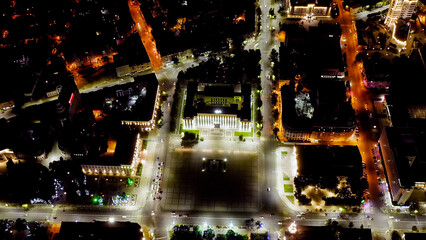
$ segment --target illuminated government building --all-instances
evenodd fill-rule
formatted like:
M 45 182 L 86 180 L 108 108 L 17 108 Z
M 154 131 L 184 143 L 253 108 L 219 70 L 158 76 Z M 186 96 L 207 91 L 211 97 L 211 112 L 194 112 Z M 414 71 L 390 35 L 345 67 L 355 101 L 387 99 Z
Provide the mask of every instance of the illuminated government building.
M 330 12 L 331 10 L 330 6 L 331 2 L 330 0 L 286 0 L 286 6 L 288 6 L 288 16 L 291 18 L 305 18 L 309 19 L 319 17 L 330 17 Z
M 246 84 L 231 85 L 227 84 L 216 85 L 204 84 L 200 84 L 193 82 L 188 82 L 186 104 L 184 109 L 183 124 L 183 129 L 217 128 L 237 130 L 240 131 L 252 131 L 251 114 L 251 86 Z

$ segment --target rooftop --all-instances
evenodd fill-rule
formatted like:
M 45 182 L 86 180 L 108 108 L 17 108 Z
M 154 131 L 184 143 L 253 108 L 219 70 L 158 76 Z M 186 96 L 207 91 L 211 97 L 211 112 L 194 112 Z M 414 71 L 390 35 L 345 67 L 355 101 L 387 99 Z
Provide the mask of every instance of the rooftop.
M 158 87 L 158 81 L 154 73 L 138 77 L 135 77 L 134 82 L 118 85 L 94 92 L 91 92 L 86 94 L 82 94 L 83 102 L 88 103 L 90 109 L 102 109 L 107 114 L 113 115 L 121 120 L 138 121 L 150 121 L 152 118 L 154 110 Z
M 414 186 L 415 182 L 426 182 L 426 175 L 424 174 L 426 171 L 426 152 L 424 148 L 426 144 L 426 132 L 423 130 L 412 128 L 406 128 L 386 127 L 385 130 L 387 134 L 390 147 L 394 156 L 396 165 L 400 180 L 401 185 L 407 187 Z
M 330 0 L 291 0 L 291 5 L 294 6 L 307 6 L 309 4 L 315 4 L 317 6 L 330 6 L 330 5 L 332 1 Z
M 334 239 L 335 234 L 336 230 L 340 232 L 339 237 L 340 240 L 360 240 L 358 239 L 367 240 L 372 240 L 372 236 L 371 229 L 342 228 L 334 230 L 330 227 L 324 226 L 321 227 L 317 226 L 307 226 L 297 225 L 297 234 L 290 234 L 287 230 L 285 234 L 287 240 L 313 240 L 322 239 L 326 240 L 330 239 Z
M 309 74 L 314 77 L 320 75 L 329 75 L 330 72 L 337 71 L 342 72 L 344 69 L 344 65 L 340 43 L 341 30 L 339 25 L 331 24 L 319 23 L 318 26 L 310 26 L 307 32 L 303 27 L 294 24 L 288 25 L 283 25 L 282 30 L 286 31 L 286 41 L 280 45 L 280 67 L 281 79 L 291 79 L 298 74 Z
M 346 98 L 346 88 L 344 82 L 336 81 L 325 79 L 319 79 L 311 85 L 304 85 L 303 82 L 298 83 L 299 88 L 294 81 L 289 85 L 282 85 L 281 92 L 283 97 L 282 106 L 282 112 L 287 112 L 282 116 L 283 125 L 289 128 L 311 131 L 315 130 L 320 131 L 339 131 L 340 128 L 355 128 L 355 114 L 350 103 Z M 303 86 L 303 90 L 300 90 L 301 86 Z M 298 88 L 298 90 L 293 89 Z
M 422 240 L 426 239 L 426 233 L 422 233 L 406 232 L 408 233 L 404 233 L 404 240 Z
M 312 176 L 347 176 L 362 177 L 362 161 L 358 146 L 345 146 L 309 145 L 304 145 L 302 146 L 297 146 L 298 169 L 299 175 Z
M 118 239 L 135 240 L 140 240 L 143 234 L 140 232 L 141 227 L 138 223 L 124 222 L 97 222 L 62 222 L 60 229 L 59 235 L 61 240 L 89 239 L 104 240 L 114 240 Z
M 198 113 L 206 113 L 213 114 L 217 113 L 224 114 L 235 114 L 242 119 L 250 121 L 251 119 L 251 86 L 247 84 L 241 85 L 241 92 L 236 91 L 237 87 L 232 85 L 224 84 L 226 85 L 208 85 L 203 88 L 198 88 L 198 83 L 194 82 L 189 82 L 187 89 L 187 95 L 186 104 L 184 110 L 184 117 L 188 117 L 190 118 L 194 116 Z M 242 97 L 242 103 L 234 104 L 230 104 L 229 106 L 211 105 L 203 103 L 196 103 L 196 99 L 205 97 L 203 96 L 214 97 L 228 97 L 233 98 L 237 96 Z
M 118 132 L 121 134 L 115 137 L 117 138 L 110 137 L 107 142 L 107 147 L 104 152 L 99 155 L 101 156 L 95 157 L 91 157 L 87 158 L 86 164 L 101 165 L 108 165 L 112 166 L 123 165 L 131 165 L 133 158 L 134 150 L 136 145 L 137 133 L 136 131 L 132 131 L 127 129 L 128 128 L 124 128 Z

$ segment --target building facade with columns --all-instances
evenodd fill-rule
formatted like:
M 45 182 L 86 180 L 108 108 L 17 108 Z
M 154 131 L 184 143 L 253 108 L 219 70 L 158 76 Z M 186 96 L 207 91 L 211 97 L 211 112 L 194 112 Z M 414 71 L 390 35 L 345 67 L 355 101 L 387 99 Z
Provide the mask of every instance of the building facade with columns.
M 288 16 L 291 18 L 305 18 L 309 20 L 310 19 L 320 17 L 330 17 L 331 6 L 331 1 L 329 0 L 286 0 L 286 4 L 288 7 Z
M 248 132 L 252 130 L 251 113 L 251 86 L 247 84 L 239 84 L 235 85 L 223 84 L 219 85 L 205 84 L 200 84 L 193 82 L 189 82 L 187 88 L 186 103 L 184 108 L 183 121 L 183 129 L 218 128 L 229 129 Z

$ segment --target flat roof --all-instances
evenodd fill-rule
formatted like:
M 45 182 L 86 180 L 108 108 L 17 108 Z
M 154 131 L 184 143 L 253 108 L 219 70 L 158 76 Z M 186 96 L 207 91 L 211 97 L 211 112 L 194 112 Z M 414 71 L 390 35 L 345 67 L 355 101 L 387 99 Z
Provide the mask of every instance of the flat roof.
M 330 0 L 292 0 L 290 1 L 292 6 L 307 6 L 309 4 L 315 4 L 317 6 L 330 6 L 332 1 Z
M 404 232 L 405 238 L 403 239 L 408 240 L 422 240 L 426 239 L 426 233 L 418 233 L 410 232 L 406 232 L 405 234 Z
M 198 91 L 198 82 L 188 82 L 186 103 L 184 109 L 184 118 L 190 118 L 194 117 L 197 113 L 201 113 L 214 114 L 219 110 L 222 114 L 235 114 L 243 120 L 251 121 L 251 85 L 247 84 L 242 84 L 241 88 L 241 92 L 235 92 L 234 89 L 235 89 L 233 85 L 211 85 L 205 86 L 203 91 Z M 225 97 L 242 96 L 243 98 L 242 108 L 238 111 L 238 107 L 236 104 L 232 104 L 228 107 L 222 106 L 210 106 L 206 105 L 201 107 L 199 107 L 194 104 L 194 100 L 197 95 L 201 96 L 220 97 Z
M 280 45 L 280 79 L 292 79 L 298 74 L 302 74 L 309 73 L 315 76 L 317 75 L 321 75 L 321 71 L 332 70 L 344 71 L 344 65 L 342 51 L 340 45 L 341 30 L 339 25 L 333 24 L 327 24 L 321 23 L 317 26 L 310 26 L 308 31 L 296 24 L 283 25 L 281 30 L 286 31 L 286 41 Z
M 88 105 L 89 109 L 102 109 L 107 114 L 113 114 L 121 120 L 138 121 L 151 121 L 154 110 L 158 87 L 158 81 L 154 73 L 151 74 L 135 77 L 133 82 L 106 88 L 98 91 L 82 94 L 83 104 Z
M 59 233 L 60 239 L 65 240 L 86 239 L 109 240 L 125 239 L 128 240 L 140 240 L 144 234 L 140 231 L 141 227 L 139 224 L 130 222 L 97 222 L 62 222 Z
M 87 157 L 83 164 L 98 165 L 120 166 L 121 165 L 131 165 L 133 158 L 133 154 L 135 149 L 137 136 L 137 131 L 133 131 L 128 129 L 129 128 L 122 127 L 122 130 L 118 131 L 119 135 L 114 138 L 109 138 L 108 143 L 109 150 L 108 147 L 105 152 L 96 157 Z
M 115 66 L 119 67 L 125 65 L 133 66 L 151 62 L 145 49 L 138 33 L 135 32 L 123 40 L 117 40 L 117 48 L 118 54 L 113 56 Z
M 414 186 L 415 182 L 426 182 L 426 175 L 424 174 L 426 171 L 426 151 L 424 147 L 426 144 L 426 134 L 424 130 L 413 128 L 408 128 L 386 127 L 385 130 L 388 138 L 389 144 L 395 160 L 395 162 L 400 180 L 401 186 L 406 187 Z
M 282 115 L 282 121 L 283 125 L 289 128 L 296 129 L 303 131 L 309 131 L 318 130 L 326 131 L 331 130 L 336 132 L 341 131 L 347 131 L 347 128 L 355 128 L 355 112 L 352 107 L 350 102 L 346 100 L 346 88 L 344 82 L 327 79 L 318 79 L 309 89 L 310 103 L 314 110 L 312 118 L 308 118 L 304 116 L 299 116 L 296 112 L 296 104 L 295 95 L 301 91 L 294 92 L 295 86 L 294 82 L 289 85 L 284 85 L 281 87 L 282 105 L 282 112 L 287 113 Z
M 311 176 L 335 176 L 362 177 L 362 159 L 359 150 L 357 146 L 314 145 L 300 145 L 296 146 L 298 167 L 298 171 L 300 175 Z
M 323 239 L 325 240 L 334 239 L 336 231 L 330 226 L 309 226 L 297 225 L 297 234 L 292 234 L 287 231 L 285 232 L 285 236 L 287 240 L 314 240 Z M 372 236 L 371 229 L 344 228 L 340 228 L 339 231 L 340 232 L 339 239 L 342 240 L 372 240 Z

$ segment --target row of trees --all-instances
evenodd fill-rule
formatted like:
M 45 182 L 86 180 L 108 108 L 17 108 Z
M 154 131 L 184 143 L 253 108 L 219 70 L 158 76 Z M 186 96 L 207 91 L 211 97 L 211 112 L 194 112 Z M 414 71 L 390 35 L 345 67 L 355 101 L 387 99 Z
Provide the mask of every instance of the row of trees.
M 214 230 L 209 228 L 203 232 L 200 230 L 199 226 L 185 225 L 175 225 L 172 230 L 173 231 L 172 235 L 171 240 L 200 240 L 204 239 L 211 240 L 215 238 L 215 235 L 217 240 L 246 240 L 249 238 L 245 235 L 242 235 L 237 233 L 232 230 L 228 230 L 226 234 L 220 234 L 216 235 Z
M 307 186 L 315 186 L 322 189 L 326 189 L 333 192 L 338 195 L 335 197 L 323 197 L 323 199 L 327 205 L 338 205 L 359 206 L 363 198 L 363 194 L 366 189 L 368 189 L 368 182 L 366 178 L 357 179 L 355 178 L 347 178 L 347 186 L 342 188 L 337 188 L 339 181 L 335 176 L 305 176 L 301 175 L 294 178 L 294 184 L 296 188 L 294 197 L 295 196 L 299 203 L 303 205 L 310 205 L 312 200 L 305 195 L 300 192 Z
M 0 177 L 0 184 L 4 186 L 2 191 L 0 193 L 0 198 L 9 202 L 22 204 L 31 202 L 30 200 L 39 198 L 47 202 L 55 200 L 55 182 L 61 184 L 64 192 L 67 192 L 66 196 L 68 203 L 80 203 L 88 201 L 89 199 L 84 199 L 85 194 L 78 195 L 77 192 L 83 193 L 87 190 L 86 187 L 84 175 L 79 164 L 70 160 L 65 162 L 61 157 L 61 161 L 55 161 L 49 165 L 49 169 L 38 163 L 30 162 L 18 162 L 16 165 L 11 159 L 7 163 L 7 174 Z

